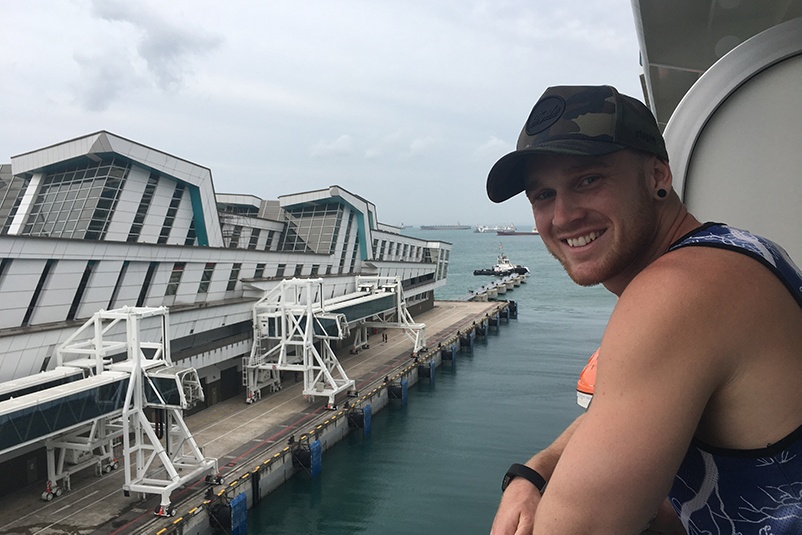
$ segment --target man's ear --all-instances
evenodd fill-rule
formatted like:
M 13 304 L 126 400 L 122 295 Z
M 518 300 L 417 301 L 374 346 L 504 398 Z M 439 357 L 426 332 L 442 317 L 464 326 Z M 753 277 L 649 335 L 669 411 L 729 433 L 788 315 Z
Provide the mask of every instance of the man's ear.
M 650 185 L 654 191 L 661 189 L 668 191 L 671 191 L 673 180 L 673 175 L 669 163 L 655 156 L 652 160 L 652 170 L 651 168 L 653 182 Z

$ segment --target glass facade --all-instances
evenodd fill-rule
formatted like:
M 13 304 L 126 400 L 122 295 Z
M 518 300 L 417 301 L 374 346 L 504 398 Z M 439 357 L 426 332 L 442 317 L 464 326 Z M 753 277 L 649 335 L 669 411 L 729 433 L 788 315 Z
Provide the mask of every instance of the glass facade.
M 22 235 L 99 240 L 103 240 L 130 168 L 130 163 L 112 158 L 98 162 L 91 162 L 87 164 L 74 165 L 63 170 L 45 175 L 23 231 Z
M 0 179 L 0 235 L 4 235 L 8 233 L 9 228 L 16 214 L 24 192 L 30 180 L 12 176 L 2 176 Z
M 281 241 L 280 250 L 291 252 L 313 252 L 319 254 L 333 254 L 344 207 L 336 201 L 330 201 L 317 204 L 295 206 L 285 209 L 285 215 L 287 222 L 286 228 Z

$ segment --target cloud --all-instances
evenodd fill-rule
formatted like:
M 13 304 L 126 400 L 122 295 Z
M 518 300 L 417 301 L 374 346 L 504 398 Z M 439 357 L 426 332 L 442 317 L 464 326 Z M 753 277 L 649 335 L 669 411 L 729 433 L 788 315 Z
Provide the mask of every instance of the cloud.
M 135 44 L 134 51 L 126 56 L 113 58 L 117 61 L 128 59 L 127 65 L 119 68 L 129 68 L 135 71 L 137 60 L 143 61 L 145 69 L 157 87 L 164 91 L 172 91 L 180 87 L 187 76 L 192 74 L 192 60 L 203 57 L 218 48 L 223 41 L 222 37 L 206 30 L 188 25 L 183 21 L 174 23 L 158 12 L 142 5 L 112 0 L 92 0 L 92 14 L 100 19 L 113 23 L 123 23 L 130 26 L 132 31 L 117 28 L 116 35 L 118 39 L 126 39 Z M 100 64 L 110 62 L 90 61 L 85 58 L 78 64 L 92 72 Z M 97 50 L 107 50 L 109 44 L 105 41 Z
M 514 145 L 500 139 L 495 136 L 491 136 L 486 142 L 477 147 L 474 153 L 478 160 L 485 160 L 499 157 L 514 149 Z
M 125 90 L 137 85 L 136 77 L 128 67 L 115 56 L 82 53 L 76 52 L 73 57 L 80 67 L 82 72 L 78 90 L 78 100 L 84 109 L 91 111 L 103 111 Z
M 311 157 L 321 158 L 335 156 L 349 155 L 354 153 L 353 140 L 351 136 L 347 134 L 343 134 L 333 141 L 319 141 L 311 148 L 310 153 Z
M 440 144 L 440 139 L 430 136 L 425 136 L 427 137 L 413 139 L 410 143 L 409 150 L 410 157 L 431 152 Z

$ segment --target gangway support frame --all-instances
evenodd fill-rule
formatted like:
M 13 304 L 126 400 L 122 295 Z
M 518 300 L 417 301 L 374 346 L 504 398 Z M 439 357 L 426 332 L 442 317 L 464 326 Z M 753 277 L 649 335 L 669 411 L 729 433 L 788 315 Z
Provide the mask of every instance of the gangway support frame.
M 341 392 L 354 389 L 355 382 L 349 379 L 331 347 L 330 340 L 343 340 L 356 328 L 352 352 L 367 347 L 369 326 L 394 327 L 402 329 L 413 343 L 413 354 L 425 348 L 425 324 L 414 322 L 406 307 L 401 281 L 398 277 L 358 276 L 354 278 L 355 292 L 324 301 L 323 279 L 285 279 L 266 292 L 253 308 L 253 341 L 251 354 L 243 360 L 243 382 L 246 388 L 246 402 L 250 403 L 261 398 L 262 389 L 267 388 L 273 391 L 281 388 L 280 371 L 304 372 L 304 395 L 309 399 L 320 396 L 327 397 L 329 406 L 334 406 L 336 396 Z
M 204 398 L 196 370 L 189 368 L 174 368 L 170 353 L 168 308 L 164 307 L 124 307 L 116 310 L 98 312 L 56 350 L 59 365 L 73 365 L 88 368 L 98 374 L 107 369 L 130 374 L 121 414 L 92 422 L 92 431 L 105 428 L 109 432 L 89 435 L 83 442 L 53 439 L 52 446 L 87 451 L 101 446 L 101 457 L 108 457 L 107 447 L 117 438 L 122 437 L 122 454 L 125 479 L 123 490 L 127 495 L 131 492 L 160 495 L 160 505 L 155 514 L 166 516 L 174 514 L 170 499 L 171 493 L 182 485 L 209 473 L 218 474 L 217 459 L 204 456 L 183 419 L 183 411 Z M 145 412 L 146 408 L 162 411 L 165 433 L 160 437 Z M 147 340 L 143 338 L 142 321 L 157 317 L 158 326 L 154 328 L 151 322 Z M 175 382 L 172 398 L 160 391 L 159 381 Z M 55 455 L 48 455 L 48 462 L 53 464 L 52 475 L 58 477 L 64 466 L 56 463 Z M 127 356 L 124 361 L 112 363 L 110 356 L 124 352 Z M 123 335 L 125 340 L 109 339 Z
M 273 390 L 280 388 L 280 371 L 304 372 L 303 396 L 309 401 L 317 397 L 327 397 L 329 406 L 334 406 L 336 396 L 342 392 L 354 389 L 356 382 L 349 378 L 328 341 L 335 339 L 342 339 L 350 333 L 344 314 L 330 313 L 326 311 L 323 300 L 323 279 L 294 279 L 284 279 L 275 287 L 267 292 L 253 307 L 254 340 L 250 357 L 244 363 L 246 386 L 246 401 L 250 403 L 261 398 L 261 389 L 267 387 Z M 264 352 L 263 341 L 273 339 L 276 345 Z
M 426 348 L 425 323 L 419 323 L 414 321 L 406 306 L 401 282 L 398 277 L 366 276 L 361 276 L 357 278 L 358 284 L 366 285 L 371 284 L 378 285 L 382 290 L 394 292 L 396 296 L 395 309 L 393 314 L 389 316 L 386 314 L 381 317 L 368 321 L 363 322 L 364 327 L 389 328 L 400 329 L 413 343 L 412 353 L 416 354 Z

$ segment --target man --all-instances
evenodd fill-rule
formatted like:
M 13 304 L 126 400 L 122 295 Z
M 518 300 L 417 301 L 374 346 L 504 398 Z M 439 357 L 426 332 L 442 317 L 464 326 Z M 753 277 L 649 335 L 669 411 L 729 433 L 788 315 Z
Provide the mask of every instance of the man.
M 504 479 L 504 493 L 492 529 L 492 534 L 547 534 L 728 533 L 772 535 L 802 532 L 802 324 L 802 276 L 779 247 L 765 239 L 719 224 L 702 224 L 688 212 L 672 188 L 672 177 L 664 142 L 651 112 L 638 101 L 606 87 L 550 87 L 536 104 L 521 133 L 516 150 L 500 159 L 490 171 L 486 188 L 490 199 L 498 203 L 524 191 L 531 203 L 536 225 L 546 247 L 578 285 L 602 284 L 619 298 L 601 341 L 594 398 L 588 409 L 549 447 L 522 465 L 513 465 Z

